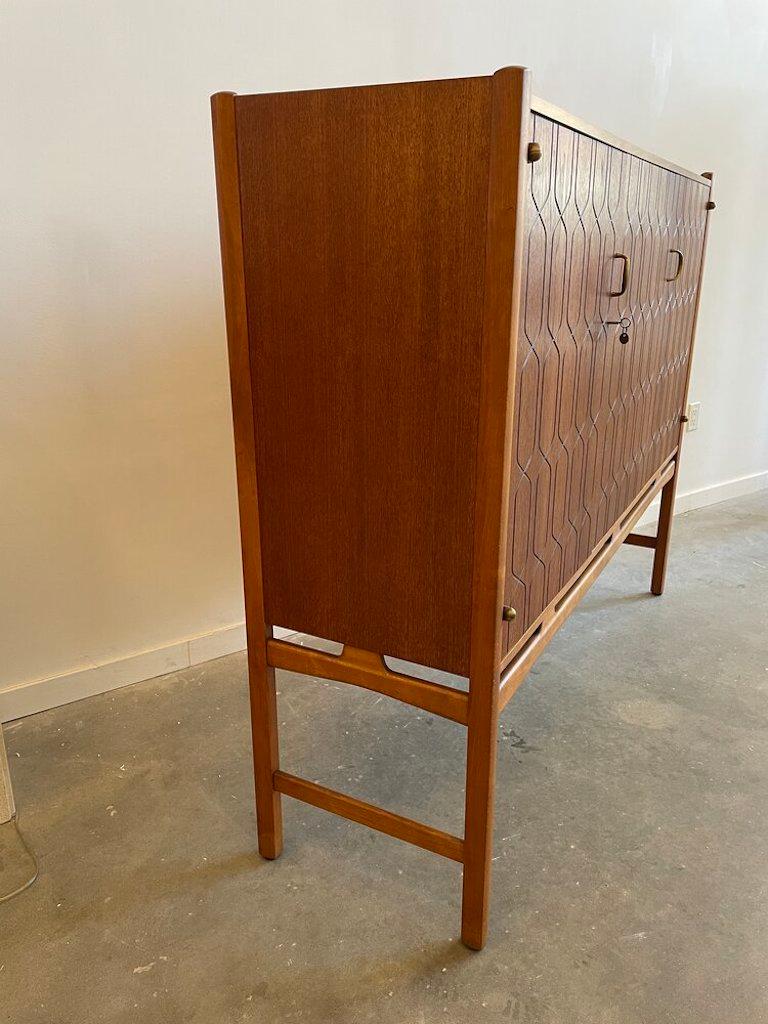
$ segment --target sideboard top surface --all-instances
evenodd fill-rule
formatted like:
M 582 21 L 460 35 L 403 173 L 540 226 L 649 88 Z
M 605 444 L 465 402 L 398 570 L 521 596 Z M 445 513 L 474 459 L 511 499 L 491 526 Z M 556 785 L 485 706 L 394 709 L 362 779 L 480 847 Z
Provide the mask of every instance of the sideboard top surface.
M 532 112 L 567 126 L 581 134 L 588 135 L 608 145 L 638 157 L 646 161 L 699 182 L 709 183 L 709 176 L 681 166 L 654 153 L 643 149 L 607 131 L 587 122 L 575 115 L 541 97 L 531 95 L 530 104 Z M 338 90 L 383 90 L 400 86 L 405 83 L 399 82 L 364 84 L 356 86 L 342 86 L 319 89 L 293 90 L 281 93 L 238 94 L 238 99 L 246 99 L 253 95 L 279 95 L 286 96 L 298 93 L 326 93 Z M 424 82 L 450 82 L 473 81 L 470 75 L 451 79 L 428 79 Z M 412 82 L 407 84 L 417 85 L 423 82 Z
M 625 140 L 586 122 L 572 114 L 539 97 L 531 96 L 531 111 L 553 121 L 565 125 L 580 134 L 589 136 L 610 146 L 635 156 L 648 162 L 706 185 L 710 184 L 708 176 L 682 167 L 655 154 L 644 150 Z

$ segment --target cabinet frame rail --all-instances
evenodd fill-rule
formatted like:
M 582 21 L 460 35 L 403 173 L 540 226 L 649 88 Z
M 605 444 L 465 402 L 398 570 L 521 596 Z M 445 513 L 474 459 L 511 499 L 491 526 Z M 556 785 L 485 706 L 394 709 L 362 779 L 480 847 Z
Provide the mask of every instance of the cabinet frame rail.
M 412 844 L 460 863 L 464 861 L 464 842 L 461 838 L 329 788 L 278 769 L 273 776 L 273 783 L 276 790 L 281 793 Z
M 467 725 L 468 705 L 468 693 L 452 687 L 412 677 L 389 670 L 380 655 L 345 645 L 341 654 L 337 655 L 302 647 L 282 640 L 273 639 L 267 641 L 267 663 L 273 667 L 298 673 L 355 685 L 396 699 L 463 725 Z
M 624 543 L 631 546 L 636 546 L 654 549 L 657 547 L 657 537 L 631 533 L 624 538 L 623 544 Z

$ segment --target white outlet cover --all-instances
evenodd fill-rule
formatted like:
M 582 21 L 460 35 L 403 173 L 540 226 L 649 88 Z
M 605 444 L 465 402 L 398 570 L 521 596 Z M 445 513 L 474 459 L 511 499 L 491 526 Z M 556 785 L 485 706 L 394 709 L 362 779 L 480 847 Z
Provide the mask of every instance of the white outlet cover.
M 688 421 L 686 428 L 688 432 L 698 429 L 699 423 L 701 403 L 699 402 L 692 402 L 694 403 L 689 403 L 687 411 Z

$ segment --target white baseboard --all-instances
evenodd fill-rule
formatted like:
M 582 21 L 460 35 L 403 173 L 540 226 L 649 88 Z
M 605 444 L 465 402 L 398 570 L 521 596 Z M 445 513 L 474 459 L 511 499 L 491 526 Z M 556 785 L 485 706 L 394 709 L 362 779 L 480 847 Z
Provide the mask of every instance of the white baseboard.
M 32 714 L 130 684 L 152 678 L 245 649 L 246 643 L 244 623 L 239 623 L 215 631 L 111 662 L 48 678 L 24 682 L 0 691 L 0 723 Z M 709 487 L 678 494 L 675 512 L 679 514 L 768 488 L 768 471 L 728 481 Z M 649 507 L 639 525 L 655 522 L 658 511 L 658 500 Z M 293 634 L 291 630 L 276 629 L 274 634 L 282 639 Z
M 28 681 L 0 690 L 0 723 L 9 721 L 105 692 L 133 683 L 149 679 L 243 650 L 246 646 L 245 624 L 239 623 L 206 634 L 102 664 L 52 677 Z M 292 631 L 275 629 L 275 635 L 281 638 L 292 635 Z
M 677 494 L 675 504 L 675 515 L 681 514 L 734 498 L 748 495 L 768 488 L 768 471 L 766 471 L 725 481 L 711 486 Z M 655 522 L 658 516 L 659 502 L 658 497 L 648 508 L 638 524 L 640 526 Z

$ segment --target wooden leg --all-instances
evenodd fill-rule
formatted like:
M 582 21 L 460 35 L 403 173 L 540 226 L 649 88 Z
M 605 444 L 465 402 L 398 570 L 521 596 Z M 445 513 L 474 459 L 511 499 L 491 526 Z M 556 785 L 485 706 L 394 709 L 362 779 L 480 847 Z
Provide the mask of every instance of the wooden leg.
M 462 919 L 462 942 L 471 949 L 478 950 L 483 949 L 487 934 L 490 885 L 498 712 L 498 676 L 494 675 L 489 684 L 476 686 L 470 681 L 469 719 L 467 733 L 467 754 Z
M 271 631 L 266 628 L 264 616 L 254 425 L 254 408 L 251 384 L 250 347 L 247 322 L 235 103 L 234 93 L 218 93 L 212 100 L 215 159 L 234 427 L 248 648 L 248 660 L 259 851 L 267 859 L 278 857 L 282 848 L 281 798 L 273 787 L 273 774 L 278 768 L 277 715 L 274 670 L 268 666 L 266 644 Z
M 664 589 L 667 565 L 678 473 L 677 465 L 674 474 L 662 490 L 657 533 L 657 539 L 652 570 L 651 593 L 658 596 L 662 594 Z
M 3 736 L 2 724 L 0 721 L 0 825 L 4 824 L 11 820 L 15 815 L 15 809 L 10 776 Z
M 258 838 L 259 852 L 265 859 L 276 859 L 283 850 L 281 796 L 274 787 L 273 776 L 279 765 L 276 690 L 274 669 L 266 664 L 266 643 L 254 644 L 249 643 L 249 678 Z

